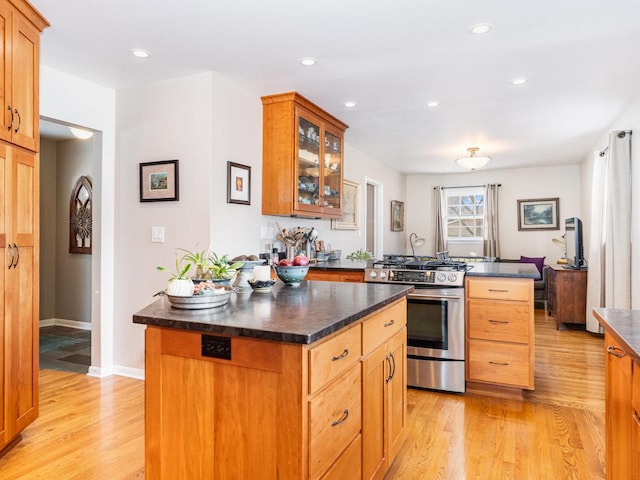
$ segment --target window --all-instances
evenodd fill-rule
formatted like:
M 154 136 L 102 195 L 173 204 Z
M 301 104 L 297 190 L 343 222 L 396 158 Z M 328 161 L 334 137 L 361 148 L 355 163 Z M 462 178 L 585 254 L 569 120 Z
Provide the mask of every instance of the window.
M 446 223 L 447 227 L 446 236 L 447 241 L 478 241 L 483 239 L 484 229 L 484 187 L 460 187 L 458 188 L 446 188 L 444 192 L 446 209 Z

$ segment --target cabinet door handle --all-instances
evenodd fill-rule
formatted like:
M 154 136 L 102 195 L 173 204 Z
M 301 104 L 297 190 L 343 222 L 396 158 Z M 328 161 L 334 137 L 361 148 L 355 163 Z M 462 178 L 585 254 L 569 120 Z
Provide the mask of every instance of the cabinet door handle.
M 383 324 L 385 325 L 382 326 L 387 327 L 391 326 L 395 324 L 395 320 L 393 319 L 392 319 L 388 322 Z
M 618 358 L 622 358 L 627 355 L 626 354 L 623 350 L 619 348 L 612 345 L 611 345 L 607 347 L 607 352 L 611 355 Z
M 21 124 L 21 119 L 19 111 L 16 109 L 15 108 L 15 113 L 18 117 L 18 124 L 15 130 L 14 129 L 14 133 L 17 133 L 19 131 Z
M 490 292 L 494 292 L 505 293 L 510 291 L 507 289 L 489 289 Z
M 385 379 L 385 383 L 389 383 L 392 377 L 391 374 L 392 370 L 392 366 L 389 353 L 385 357 L 385 361 L 386 361 L 388 365 L 388 369 L 389 373 Z
M 9 269 L 11 269 L 13 265 L 14 259 L 14 255 L 13 248 L 11 244 L 8 245 L 8 250 L 10 254 L 10 260 L 7 267 Z
M 639 417 L 637 412 L 635 411 L 634 410 L 632 417 L 633 415 L 633 420 L 638 424 L 640 424 L 640 417 Z
M 337 420 L 332 422 L 330 426 L 334 427 L 346 421 L 349 415 L 349 410 L 347 409 L 346 408 L 343 412 L 343 414 L 340 419 Z
M 507 366 L 510 364 L 506 362 L 498 362 L 490 361 L 487 363 L 500 366 Z
M 17 268 L 19 260 L 20 260 L 20 253 L 19 248 L 14 242 L 13 246 L 16 253 L 15 261 L 13 265 L 14 270 L 16 268 Z
M 8 131 L 11 131 L 13 125 L 14 117 L 13 111 L 10 105 L 8 106 L 8 110 L 11 114 L 11 120 L 9 125 L 8 126 Z
M 489 323 L 498 323 L 502 325 L 507 325 L 505 324 L 509 323 L 509 320 L 495 320 L 489 319 Z
M 333 361 L 337 361 L 342 359 L 346 357 L 348 355 L 349 351 L 348 349 L 344 349 L 344 350 L 341 354 L 337 356 L 333 356 L 331 360 Z
M 389 354 L 389 356 L 393 363 L 393 365 L 389 380 L 393 379 L 395 375 L 396 367 L 396 362 L 395 357 L 391 351 Z

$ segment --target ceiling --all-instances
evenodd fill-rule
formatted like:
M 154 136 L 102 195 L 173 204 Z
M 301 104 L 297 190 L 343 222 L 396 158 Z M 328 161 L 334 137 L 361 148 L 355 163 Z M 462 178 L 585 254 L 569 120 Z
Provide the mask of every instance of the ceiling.
M 259 95 L 295 90 L 348 124 L 347 144 L 408 174 L 458 172 L 465 171 L 452 160 L 466 154 L 467 147 L 480 147 L 479 154 L 494 157 L 485 169 L 575 164 L 584 160 L 626 105 L 640 94 L 640 3 L 636 0 L 539 0 L 532 2 L 497 0 L 328 0 L 319 3 L 295 0 L 189 0 L 31 0 L 52 25 L 42 35 L 41 64 L 113 89 L 121 89 L 212 70 Z M 487 35 L 472 35 L 469 27 L 486 21 L 494 27 Z M 152 56 L 143 60 L 130 55 L 131 48 L 145 48 Z M 301 57 L 316 57 L 317 65 L 305 68 L 298 62 Z M 518 86 L 509 83 L 516 77 L 526 77 L 529 82 Z M 344 107 L 345 100 L 358 102 L 355 108 Z M 439 101 L 438 107 L 427 107 L 429 101 Z

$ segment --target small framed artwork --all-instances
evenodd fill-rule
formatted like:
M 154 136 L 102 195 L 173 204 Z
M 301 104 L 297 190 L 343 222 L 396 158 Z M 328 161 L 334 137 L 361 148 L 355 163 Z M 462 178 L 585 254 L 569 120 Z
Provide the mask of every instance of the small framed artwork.
M 517 200 L 518 210 L 518 231 L 539 230 L 560 230 L 559 219 L 559 198 L 545 198 L 543 199 L 535 199 Z
M 227 175 L 228 179 L 227 192 L 227 203 L 232 203 L 250 205 L 251 195 L 251 167 L 244 165 L 231 162 L 227 162 Z
M 404 202 L 398 201 L 391 201 L 391 231 L 404 231 Z
M 332 219 L 331 226 L 333 230 L 357 230 L 359 227 L 359 184 L 345 179 L 343 182 L 343 189 L 342 193 L 343 197 L 343 216 L 339 219 Z
M 179 200 L 179 175 L 178 160 L 155 161 L 154 162 L 140 163 L 139 170 L 140 174 L 140 202 L 169 201 L 175 201 Z

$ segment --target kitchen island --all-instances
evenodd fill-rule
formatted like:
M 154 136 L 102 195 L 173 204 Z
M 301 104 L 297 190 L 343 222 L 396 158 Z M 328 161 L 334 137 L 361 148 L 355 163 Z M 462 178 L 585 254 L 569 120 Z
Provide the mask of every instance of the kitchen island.
M 286 287 L 278 281 L 271 293 L 234 294 L 226 307 L 204 310 L 175 310 L 166 299 L 160 299 L 135 314 L 132 321 L 147 325 L 145 367 L 146 479 L 236 478 L 297 479 L 381 478 L 392 463 L 402 442 L 406 415 L 406 298 L 411 286 L 303 281 L 299 287 Z

